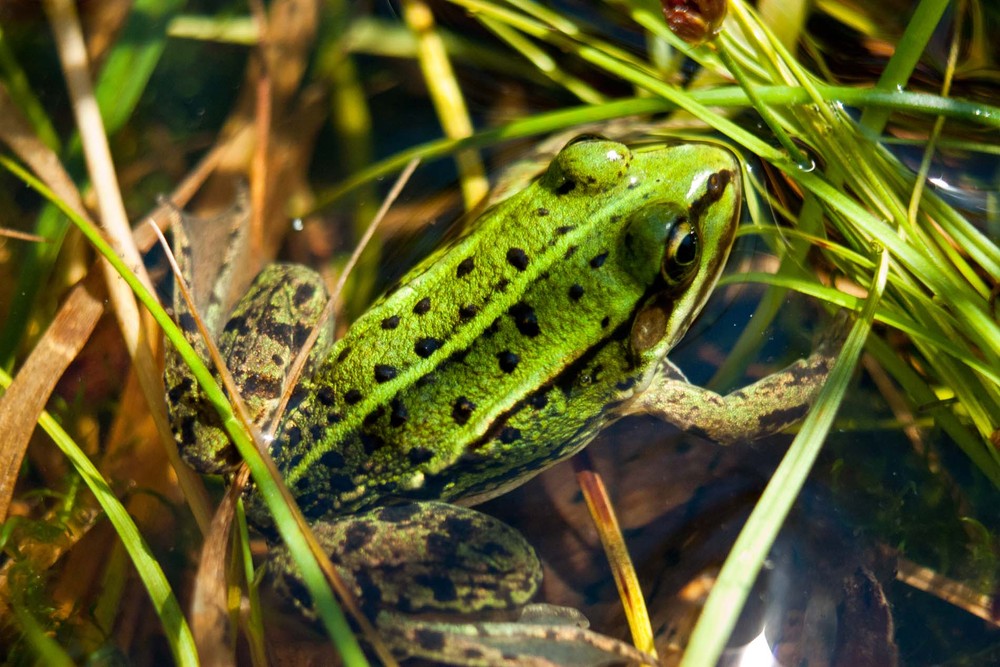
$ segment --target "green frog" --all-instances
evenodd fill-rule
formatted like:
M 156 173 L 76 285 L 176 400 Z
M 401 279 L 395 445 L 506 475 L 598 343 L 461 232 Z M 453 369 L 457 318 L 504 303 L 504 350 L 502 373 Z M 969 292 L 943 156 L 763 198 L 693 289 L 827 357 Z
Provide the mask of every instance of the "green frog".
M 467 507 L 503 493 L 583 448 L 606 426 L 627 415 L 650 414 L 723 444 L 778 431 L 803 416 L 829 368 L 831 355 L 821 352 L 728 397 L 691 385 L 667 357 L 710 297 L 732 247 L 741 207 L 741 169 L 734 154 L 709 142 L 630 146 L 588 134 L 568 142 L 535 181 L 482 213 L 456 238 L 411 270 L 334 342 L 331 323 L 318 321 L 327 296 L 318 274 L 298 265 L 272 264 L 259 275 L 230 314 L 217 289 L 208 295 L 205 310 L 210 330 L 219 328 L 219 347 L 257 423 L 269 421 L 284 391 L 286 371 L 314 326 L 324 329 L 269 444 L 271 455 L 305 515 L 314 523 L 368 614 L 481 613 L 527 604 L 539 586 L 540 568 L 531 547 L 510 528 Z M 187 461 L 203 472 L 230 472 L 240 459 L 183 366 L 173 360 L 166 371 L 168 395 L 175 431 Z M 245 498 L 249 520 L 266 533 L 273 528 L 263 503 L 251 488 Z M 194 343 L 200 344 L 191 318 L 175 300 L 180 323 Z M 182 244 L 180 260 L 190 263 L 196 250 Z M 276 566 L 280 576 L 290 569 L 287 559 Z M 294 593 L 300 588 L 291 577 L 284 584 Z

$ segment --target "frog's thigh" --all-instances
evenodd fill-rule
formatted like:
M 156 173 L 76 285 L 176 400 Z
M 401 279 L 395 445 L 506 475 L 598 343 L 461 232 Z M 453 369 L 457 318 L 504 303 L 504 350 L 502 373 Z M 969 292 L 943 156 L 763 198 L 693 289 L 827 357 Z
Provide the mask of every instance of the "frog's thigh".
M 467 508 L 442 503 L 428 502 L 373 509 L 335 522 L 321 522 L 312 528 L 368 617 L 374 619 L 380 611 L 396 611 L 407 614 L 426 612 L 466 614 L 492 610 L 515 609 L 527 603 L 537 592 L 541 579 L 541 566 L 533 549 L 517 531 L 494 518 Z M 309 605 L 296 568 L 282 547 L 274 552 L 270 566 L 278 590 L 308 611 Z
M 628 414 L 651 414 L 676 425 L 684 431 L 703 436 L 722 444 L 751 440 L 778 432 L 803 418 L 826 380 L 842 341 L 840 337 L 836 336 L 821 343 L 811 355 L 746 387 L 724 396 L 680 380 L 670 373 L 657 373 L 649 387 L 629 405 Z

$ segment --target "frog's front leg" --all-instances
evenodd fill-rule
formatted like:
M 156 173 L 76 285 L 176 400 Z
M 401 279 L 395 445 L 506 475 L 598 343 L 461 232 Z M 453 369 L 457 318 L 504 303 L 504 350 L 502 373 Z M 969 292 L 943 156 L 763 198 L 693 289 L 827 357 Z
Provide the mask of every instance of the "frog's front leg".
M 304 266 L 289 264 L 273 264 L 264 268 L 236 306 L 221 331 L 209 331 L 217 340 L 218 348 L 255 426 L 264 427 L 273 416 L 287 388 L 288 372 L 314 327 L 321 327 L 319 340 L 312 350 L 305 374 L 322 358 L 332 336 L 332 323 L 319 321 L 327 300 L 326 290 L 320 275 Z M 166 355 L 165 374 L 171 423 L 185 460 L 196 469 L 205 473 L 221 473 L 233 469 L 241 460 L 223 428 L 218 415 L 177 352 L 171 348 Z M 208 351 L 194 320 L 180 296 L 176 294 L 174 304 L 176 317 L 187 339 L 204 358 L 208 359 Z
M 724 395 L 690 384 L 669 360 L 664 359 L 656 370 L 649 386 L 628 404 L 625 414 L 648 414 L 672 423 L 684 431 L 707 438 L 723 445 L 752 440 L 776 433 L 802 419 L 808 411 L 825 381 L 840 349 L 847 331 L 846 320 L 842 318 L 835 323 L 810 356 L 743 388 Z

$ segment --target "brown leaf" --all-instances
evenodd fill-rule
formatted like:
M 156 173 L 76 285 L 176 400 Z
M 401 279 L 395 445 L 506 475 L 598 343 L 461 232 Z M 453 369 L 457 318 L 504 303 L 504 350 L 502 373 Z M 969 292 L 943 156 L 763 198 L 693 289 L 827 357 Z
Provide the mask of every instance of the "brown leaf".
M 229 548 L 236 505 L 248 476 L 244 467 L 229 489 L 213 518 L 211 527 L 203 545 L 191 603 L 191 625 L 200 658 L 206 664 L 225 666 L 235 664 L 235 631 L 229 614 L 227 565 L 229 561 Z
M 46 332 L 35 347 L 0 400 L 0 433 L 5 434 L 0 446 L 0 522 L 6 519 L 18 474 L 29 440 L 39 416 L 60 377 L 78 354 L 93 331 L 104 309 L 98 275 L 92 272 L 86 280 L 74 288 Z

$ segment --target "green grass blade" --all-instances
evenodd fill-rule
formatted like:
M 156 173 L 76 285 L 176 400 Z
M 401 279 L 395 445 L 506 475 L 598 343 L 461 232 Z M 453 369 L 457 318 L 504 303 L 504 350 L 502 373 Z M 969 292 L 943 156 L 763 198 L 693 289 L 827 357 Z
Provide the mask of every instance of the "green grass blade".
M 219 413 L 224 427 L 243 457 L 263 499 L 272 513 L 277 528 L 301 570 L 304 581 L 314 601 L 318 616 L 338 648 L 346 665 L 366 665 L 367 661 L 330 590 L 302 532 L 297 529 L 293 508 L 286 504 L 278 485 L 280 481 L 273 478 L 250 436 L 233 413 L 225 395 L 215 382 L 210 372 L 158 301 L 133 274 L 105 240 L 100 231 L 78 216 L 55 197 L 49 189 L 18 165 L 6 157 L 0 156 L 0 165 L 6 168 L 60 208 L 102 256 L 110 262 L 154 318 L 172 344 L 176 347 L 204 391 L 207 399 Z
M 877 84 L 878 88 L 888 91 L 902 89 L 906 84 L 944 12 L 951 0 L 922 0 L 918 6 L 895 50 L 893 55 L 882 74 Z M 876 134 L 881 132 L 889 116 L 889 111 L 885 109 L 866 109 L 862 114 L 860 121 L 862 127 Z
M 863 350 L 888 274 L 889 254 L 883 250 L 878 272 L 865 306 L 851 331 L 823 389 L 780 465 L 773 475 L 732 549 L 706 602 L 681 663 L 682 667 L 715 665 L 724 649 L 758 574 L 784 520 L 796 499 L 821 449 L 842 400 L 851 382 L 852 374 Z
M 72 659 L 55 640 L 50 637 L 34 617 L 19 605 L 17 600 L 10 600 L 12 612 L 25 640 L 34 651 L 40 664 L 56 667 L 73 667 L 74 663 Z M 0 371 L 0 377 L 6 377 L 9 381 L 9 376 Z
M 81 449 L 48 412 L 43 412 L 39 419 L 39 424 L 68 459 L 91 491 L 114 527 L 130 557 L 147 591 L 160 619 L 177 664 L 194 666 L 199 664 L 193 637 L 176 598 L 162 570 L 132 519 L 101 474 Z M 11 383 L 11 377 L 0 369 L 0 384 L 5 388 Z M 53 653 L 54 663 L 49 662 L 49 653 L 45 646 L 36 644 L 36 648 L 46 650 L 45 664 L 60 664 Z
M 184 6 L 184 0 L 136 0 L 132 5 L 130 15 L 114 46 L 109 53 L 95 87 L 95 93 L 107 133 L 112 134 L 122 127 L 132 115 L 167 45 L 167 25 Z
M 137 0 L 120 36 L 108 54 L 106 63 L 95 83 L 95 92 L 107 134 L 112 136 L 131 116 L 166 46 L 166 24 L 183 4 L 183 0 Z M 18 286 L 13 292 L 8 318 L 0 334 L 0 366 L 10 367 L 13 354 L 30 319 L 37 293 L 45 283 L 59 253 L 68 225 L 66 219 L 54 207 L 46 206 L 39 215 L 33 232 L 49 240 L 44 244 L 35 244 L 28 248 L 18 273 Z M 79 137 L 74 135 L 67 144 L 64 161 L 70 173 L 77 178 L 82 170 Z

